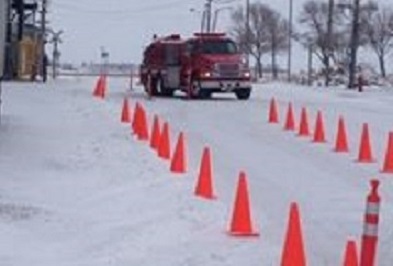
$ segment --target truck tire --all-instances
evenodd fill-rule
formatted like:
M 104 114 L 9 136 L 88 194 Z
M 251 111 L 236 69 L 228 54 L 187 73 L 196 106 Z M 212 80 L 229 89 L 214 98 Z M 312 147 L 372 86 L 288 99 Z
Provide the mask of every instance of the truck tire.
M 235 92 L 237 99 L 242 100 L 248 100 L 250 96 L 251 92 L 251 89 L 242 89 L 240 90 L 239 90 Z
M 158 95 L 168 97 L 172 97 L 175 91 L 169 88 L 165 87 L 164 83 L 162 79 L 162 77 L 158 77 L 157 80 L 156 86 L 156 90 L 158 93 Z
M 211 98 L 212 94 L 210 91 L 206 90 L 200 89 L 198 94 L 198 98 L 203 99 L 207 99 Z
M 211 98 L 212 94 L 210 91 L 205 89 L 205 91 L 201 86 L 199 80 L 195 78 L 194 77 L 191 81 L 191 85 L 192 84 L 196 83 L 197 84 L 193 91 L 191 91 L 191 95 L 189 97 L 193 99 L 207 99 Z

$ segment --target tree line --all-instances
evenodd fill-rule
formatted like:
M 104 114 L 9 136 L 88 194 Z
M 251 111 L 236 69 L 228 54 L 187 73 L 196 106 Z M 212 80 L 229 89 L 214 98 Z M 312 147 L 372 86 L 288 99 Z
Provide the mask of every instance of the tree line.
M 374 52 L 379 65 L 381 77 L 385 78 L 387 72 L 385 63 L 387 56 L 393 49 L 393 9 L 388 6 L 384 6 L 374 1 L 369 1 L 362 5 L 358 0 L 354 2 L 350 0 L 326 0 L 322 1 L 314 0 L 309 0 L 304 3 L 298 16 L 294 27 L 298 29 L 291 30 L 290 22 L 267 4 L 256 2 L 250 4 L 248 16 L 244 7 L 239 6 L 231 14 L 231 33 L 238 43 L 242 51 L 248 54 L 255 59 L 258 76 L 262 77 L 262 56 L 269 54 L 271 59 L 271 70 L 273 78 L 278 78 L 277 56 L 288 51 L 289 43 L 289 38 L 310 49 L 313 55 L 318 58 L 323 68 L 322 72 L 325 78 L 325 84 L 329 85 L 333 74 L 338 71 L 343 74 L 350 75 L 351 63 L 356 63 L 356 52 L 359 47 L 369 48 Z

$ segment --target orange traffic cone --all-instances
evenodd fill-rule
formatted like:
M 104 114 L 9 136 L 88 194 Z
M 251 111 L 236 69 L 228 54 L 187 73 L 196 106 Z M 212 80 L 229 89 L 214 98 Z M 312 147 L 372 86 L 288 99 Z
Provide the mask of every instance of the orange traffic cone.
M 357 266 L 359 265 L 357 251 L 356 242 L 354 241 L 348 241 L 346 247 L 345 251 L 344 258 L 343 266 Z
M 277 123 L 279 122 L 277 106 L 276 102 L 274 98 L 272 98 L 270 102 L 269 119 L 269 123 Z
M 105 75 L 101 75 L 98 80 L 93 95 L 100 98 L 104 99 L 105 97 L 106 91 L 106 87 L 107 79 Z
M 97 81 L 95 88 L 93 92 L 93 96 L 98 97 L 102 97 L 103 93 L 102 94 L 103 90 L 104 78 L 102 75 L 100 75 Z
M 321 111 L 318 111 L 316 120 L 314 136 L 313 142 L 318 143 L 322 143 L 326 142 L 325 136 L 323 119 Z
M 141 115 L 141 110 L 140 105 L 137 101 L 134 111 L 134 116 L 131 125 L 132 129 L 132 133 L 136 135 L 137 136 L 139 136 L 140 128 L 140 123 L 141 123 L 140 119 Z
M 301 113 L 300 125 L 299 130 L 299 136 L 309 136 L 310 134 L 308 122 L 307 111 L 305 107 L 303 107 Z
M 141 106 L 140 109 L 140 124 L 138 129 L 139 129 L 138 139 L 144 141 L 145 141 L 149 140 L 149 136 L 148 127 L 147 117 L 145 109 Z
M 348 152 L 349 150 L 347 141 L 347 137 L 344 119 L 342 116 L 340 116 L 338 124 L 337 136 L 336 139 L 335 152 Z
M 121 122 L 124 123 L 130 123 L 131 121 L 130 108 L 129 110 L 128 99 L 126 98 L 124 98 L 123 103 L 121 118 Z
M 362 129 L 360 145 L 358 157 L 358 160 L 356 161 L 363 163 L 370 163 L 374 161 L 372 154 L 372 150 L 371 146 L 370 137 L 369 128 L 367 123 L 364 123 Z
M 170 159 L 170 143 L 169 130 L 169 126 L 167 122 L 165 122 L 163 126 L 163 129 L 160 135 L 160 139 L 158 147 L 158 156 L 161 158 L 166 159 Z
M 156 150 L 157 150 L 159 145 L 160 139 L 160 125 L 158 115 L 154 115 L 154 119 L 152 131 L 150 142 L 150 147 Z
M 306 266 L 306 259 L 303 240 L 301 224 L 301 220 L 299 211 L 297 203 L 292 203 L 290 210 L 289 222 L 286 234 L 282 255 L 281 262 L 281 266 Z
M 215 199 L 216 197 L 214 196 L 213 187 L 212 167 L 211 156 L 210 148 L 206 147 L 205 147 L 203 151 L 203 152 L 198 180 L 198 182 L 194 192 L 195 195 L 208 199 Z
M 237 236 L 257 236 L 260 234 L 253 230 L 251 219 L 251 215 L 249 197 L 247 181 L 246 173 L 240 171 L 237 190 L 236 195 L 235 202 L 229 234 Z
M 382 171 L 385 173 L 393 173 L 393 132 L 390 132 L 389 135 L 387 150 L 386 151 L 384 164 L 383 169 Z
M 293 111 L 292 105 L 293 104 L 289 103 L 288 108 L 286 120 L 284 127 L 284 130 L 291 131 L 293 131 L 295 128 L 294 116 Z
M 181 132 L 179 135 L 178 140 L 175 151 L 173 155 L 170 168 L 171 172 L 176 173 L 185 173 L 186 171 L 186 162 L 185 149 L 184 138 L 184 134 Z

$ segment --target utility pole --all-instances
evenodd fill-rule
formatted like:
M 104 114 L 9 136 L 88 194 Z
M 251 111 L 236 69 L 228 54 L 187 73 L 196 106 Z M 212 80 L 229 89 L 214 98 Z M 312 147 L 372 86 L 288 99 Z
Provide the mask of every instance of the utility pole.
M 349 75 L 349 81 L 348 88 L 350 89 L 354 87 L 355 83 L 357 64 L 357 52 L 359 44 L 359 30 L 360 24 L 359 26 L 360 8 L 360 0 L 355 0 L 354 12 L 353 13 L 352 32 L 351 36 L 350 53 Z
M 12 62 L 13 62 L 11 54 L 12 54 L 12 50 L 11 52 L 12 46 L 12 30 L 11 15 L 12 11 L 11 4 L 11 0 L 7 0 L 7 5 L 6 18 L 7 22 L 6 27 L 5 48 L 5 60 L 4 79 L 10 80 L 13 76 L 13 66 Z
M 250 51 L 249 51 L 251 46 L 250 42 L 250 22 L 249 24 L 250 18 L 250 0 L 246 0 L 246 23 L 245 27 L 246 31 L 245 41 L 246 55 L 246 65 L 248 68 L 250 64 L 249 61 L 249 55 Z
M 288 82 L 291 82 L 292 78 L 292 42 L 293 24 L 293 0 L 290 0 L 289 5 L 289 19 L 288 44 L 288 59 L 287 72 L 287 76 Z
M 327 38 L 326 42 L 327 46 L 328 54 L 325 59 L 326 60 L 325 64 L 326 64 L 325 82 L 325 86 L 328 86 L 330 81 L 330 57 L 332 54 L 333 47 L 332 43 L 333 31 L 333 24 L 334 4 L 334 0 L 329 0 L 328 11 L 327 30 Z
M 61 42 L 62 44 L 62 38 L 61 40 L 60 35 L 64 32 L 61 30 L 57 32 L 53 32 L 53 36 L 51 40 L 51 43 L 53 43 L 53 47 L 52 64 L 52 75 L 53 79 L 56 79 L 57 77 L 57 68 L 59 64 L 60 53 L 58 49 L 58 46 Z
M 312 86 L 313 81 L 312 77 L 313 67 L 313 45 L 312 41 L 309 41 L 308 44 L 308 67 L 307 84 L 310 86 Z
M 0 0 L 0 83 L 2 78 L 5 71 L 4 70 L 5 57 L 6 37 L 6 33 L 8 18 L 8 5 L 7 0 Z
M 212 10 L 212 4 L 213 0 L 207 0 L 206 5 L 205 3 L 206 15 L 206 32 L 209 33 L 211 32 L 211 26 Z
M 48 0 L 42 0 L 41 15 L 41 23 L 40 27 L 41 37 L 41 45 L 39 55 L 39 61 L 40 71 L 42 75 L 43 81 L 44 82 L 46 82 L 47 76 L 47 69 L 46 71 L 47 64 L 47 60 L 45 52 L 46 38 L 46 31 L 47 33 L 46 26 L 47 20 L 46 20 Z

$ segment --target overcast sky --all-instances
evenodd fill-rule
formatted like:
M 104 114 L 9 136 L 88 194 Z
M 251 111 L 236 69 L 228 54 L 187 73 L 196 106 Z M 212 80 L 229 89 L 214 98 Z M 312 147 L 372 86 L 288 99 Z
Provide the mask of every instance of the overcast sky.
M 78 63 L 84 61 L 99 61 L 100 47 L 104 47 L 110 54 L 110 61 L 115 62 L 129 62 L 140 63 L 143 48 L 155 33 L 160 35 L 178 32 L 185 36 L 189 36 L 200 28 L 201 13 L 205 0 L 199 0 L 90 0 L 71 1 L 67 0 L 52 0 L 50 7 L 50 23 L 54 30 L 64 29 L 63 42 L 60 48 L 62 53 L 61 62 Z M 289 9 L 288 4 L 290 0 L 260 0 L 283 14 L 284 17 L 288 17 Z M 228 28 L 229 10 L 223 10 L 219 12 L 218 28 L 224 30 Z M 298 68 L 305 68 L 305 51 L 300 51 L 295 54 L 294 65 Z M 302 4 L 305 0 L 294 0 L 294 17 L 296 21 Z M 246 0 L 233 0 L 231 4 L 224 5 L 236 6 L 245 4 Z M 215 4 L 214 8 L 222 7 L 224 4 Z M 378 2 L 388 2 L 392 0 L 378 0 Z M 197 12 L 189 12 L 192 7 Z M 52 47 L 48 45 L 49 54 Z

